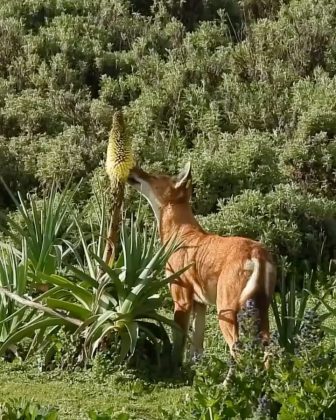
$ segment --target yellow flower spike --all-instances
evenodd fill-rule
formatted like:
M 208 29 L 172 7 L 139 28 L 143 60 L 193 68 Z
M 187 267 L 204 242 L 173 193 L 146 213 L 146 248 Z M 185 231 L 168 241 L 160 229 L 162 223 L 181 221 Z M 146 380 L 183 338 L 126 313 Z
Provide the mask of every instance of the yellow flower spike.
M 111 267 L 113 264 L 117 247 L 119 232 L 119 227 L 121 216 L 121 210 L 124 198 L 125 183 L 130 171 L 135 165 L 135 160 L 132 151 L 131 142 L 126 133 L 122 111 L 117 111 L 113 117 L 112 129 L 110 131 L 105 168 L 111 183 L 110 191 L 112 199 L 111 215 L 103 261 Z M 101 280 L 103 272 L 101 269 L 97 279 Z
M 106 167 L 106 171 L 111 181 L 111 182 L 116 180 L 121 182 L 125 182 L 131 169 L 135 166 L 135 162 L 132 151 L 131 142 L 126 134 L 122 111 L 118 111 L 114 114 L 112 127 L 109 138 L 109 142 L 107 150 Z

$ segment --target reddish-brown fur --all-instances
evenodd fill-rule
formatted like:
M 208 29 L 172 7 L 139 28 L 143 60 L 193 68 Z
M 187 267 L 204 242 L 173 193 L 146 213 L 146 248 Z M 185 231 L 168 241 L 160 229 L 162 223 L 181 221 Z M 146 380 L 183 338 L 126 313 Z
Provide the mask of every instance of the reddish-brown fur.
M 188 328 L 190 315 L 193 310 L 196 315 L 195 322 L 195 341 L 199 342 L 198 346 L 202 348 L 205 310 L 207 304 L 216 304 L 220 328 L 232 352 L 232 347 L 238 336 L 237 314 L 246 298 L 253 298 L 260 312 L 261 334 L 264 340 L 268 339 L 269 331 L 268 308 L 275 284 L 275 272 L 271 256 L 265 248 L 258 242 L 242 237 L 222 237 L 204 231 L 193 215 L 190 203 L 191 191 L 190 169 L 181 174 L 179 178 L 175 178 L 162 175 L 157 176 L 149 174 L 138 168 L 134 168 L 128 181 L 140 191 L 150 190 L 150 201 L 156 201 L 152 206 L 157 206 L 157 214 L 160 236 L 163 243 L 176 236 L 184 246 L 172 255 L 167 266 L 167 273 L 176 272 L 191 263 L 194 264 L 172 284 L 170 289 L 174 303 L 174 319 L 179 324 L 186 335 Z M 252 259 L 257 259 L 260 264 L 260 268 L 256 286 L 250 294 L 241 302 L 242 292 L 252 272 L 245 264 Z M 176 358 L 180 361 L 185 338 L 176 346 Z M 269 278 L 265 279 L 267 262 L 272 269 Z M 268 293 L 266 293 L 265 282 L 269 281 Z

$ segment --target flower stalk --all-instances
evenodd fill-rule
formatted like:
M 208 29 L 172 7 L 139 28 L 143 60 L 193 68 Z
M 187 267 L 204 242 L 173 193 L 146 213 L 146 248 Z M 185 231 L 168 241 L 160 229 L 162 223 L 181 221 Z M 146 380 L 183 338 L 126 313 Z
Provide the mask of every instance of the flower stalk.
M 130 171 L 135 166 L 135 161 L 133 156 L 130 138 L 127 136 L 122 112 L 118 110 L 113 117 L 112 129 L 110 131 L 105 168 L 110 180 L 110 191 L 113 198 L 111 209 L 111 214 L 104 256 L 105 263 L 111 266 L 115 256 L 115 251 L 117 247 L 117 242 L 119 235 L 119 228 L 121 216 L 121 211 L 124 199 L 125 184 Z

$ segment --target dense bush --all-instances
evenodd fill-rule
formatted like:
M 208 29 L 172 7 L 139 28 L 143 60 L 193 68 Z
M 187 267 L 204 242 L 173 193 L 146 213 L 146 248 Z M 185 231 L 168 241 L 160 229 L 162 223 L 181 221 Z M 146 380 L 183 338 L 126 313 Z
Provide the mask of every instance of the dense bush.
M 333 249 L 324 248 L 328 226 L 326 221 L 334 216 L 336 209 L 335 202 L 326 198 L 303 192 L 299 187 L 292 184 L 280 184 L 273 190 L 265 194 L 257 190 L 246 190 L 236 197 L 227 201 L 222 200 L 219 204 L 219 212 L 204 218 L 204 225 L 211 230 L 224 234 L 230 234 L 247 235 L 253 238 L 260 238 L 267 244 L 275 249 L 280 254 L 290 256 L 292 261 L 307 260 L 313 269 L 321 262 L 321 252 L 323 252 L 331 258 Z
M 273 363 L 268 371 L 262 369 L 262 353 L 258 342 L 241 336 L 239 365 L 232 364 L 230 389 L 221 386 L 230 362 L 206 357 L 197 368 L 192 398 L 179 408 L 180 413 L 164 413 L 165 418 L 225 418 L 241 416 L 259 418 L 333 418 L 335 407 L 335 353 L 320 333 L 318 318 L 308 312 L 303 317 L 309 292 L 322 282 L 332 285 L 331 260 L 335 260 L 336 238 L 336 3 L 332 0 L 230 0 L 154 1 L 132 0 L 7 0 L 0 3 L 0 175 L 12 191 L 21 190 L 21 212 L 15 211 L 10 191 L 0 184 L 0 211 L 9 217 L 0 217 L 2 248 L 0 259 L 0 284 L 25 302 L 26 307 L 1 292 L 0 353 L 8 360 L 39 354 L 41 368 L 69 369 L 89 361 L 98 379 L 114 370 L 116 363 L 127 356 L 131 367 L 169 368 L 170 339 L 163 324 L 174 325 L 159 312 L 163 303 L 161 270 L 168 254 L 155 254 L 156 244 L 139 233 L 154 217 L 146 206 L 140 231 L 123 237 L 123 251 L 113 270 L 103 266 L 105 282 L 100 287 L 97 282 L 101 266 L 104 232 L 95 193 L 108 190 L 103 163 L 113 111 L 122 107 L 137 157 L 146 170 L 175 173 L 186 160 L 192 161 L 193 187 L 193 209 L 206 229 L 225 235 L 244 235 L 260 240 L 289 261 L 294 281 L 283 275 L 277 324 L 282 350 L 275 339 L 269 349 Z M 11 418 L 57 418 L 40 407 L 20 400 L 0 407 L 0 416 Z M 302 266 L 312 281 L 310 291 L 295 293 L 296 282 L 303 285 Z M 128 190 L 125 203 L 133 212 L 138 206 L 138 195 Z M 128 418 L 128 414 L 91 413 L 90 418 Z M 57 194 L 55 185 L 63 187 L 69 182 L 71 193 Z M 157 263 L 151 274 L 145 267 L 152 257 Z M 335 336 L 335 326 L 324 326 L 324 331 Z M 336 314 L 325 298 L 322 305 L 331 313 Z M 46 199 L 50 185 L 54 185 L 51 201 Z M 8 251 L 8 242 L 16 248 Z M 105 207 L 112 197 L 105 197 Z
M 192 391 L 185 398 L 185 403 L 179 407 L 162 413 L 162 419 L 226 419 L 230 418 L 281 419 L 285 420 L 290 418 L 301 419 L 309 418 L 320 419 L 332 419 L 336 410 L 335 388 L 336 384 L 334 374 L 332 370 L 336 365 L 335 349 L 328 346 L 322 339 L 319 316 L 312 311 L 306 313 L 299 332 L 295 338 L 295 354 L 289 354 L 279 347 L 276 335 L 267 349 L 270 366 L 267 370 L 263 368 L 264 358 L 262 345 L 256 336 L 258 313 L 252 303 L 239 314 L 239 323 L 242 333 L 235 349 L 238 360 L 238 364 L 231 360 L 223 360 L 217 357 L 206 357 L 197 368 Z
M 334 257 L 333 233 L 336 150 L 336 104 L 335 97 L 336 51 L 335 47 L 336 7 L 332 0 L 244 1 L 232 0 L 148 2 L 111 0 L 99 1 L 40 0 L 28 1 L 9 0 L 0 5 L 0 174 L 12 188 L 26 192 L 36 188 L 40 194 L 53 178 L 64 184 L 72 174 L 74 183 L 84 176 L 80 194 L 81 206 L 90 201 L 90 188 L 100 176 L 112 111 L 123 106 L 138 158 L 148 169 L 175 172 L 182 161 L 192 159 L 194 178 L 194 210 L 204 218 L 207 227 L 226 234 L 237 233 L 262 239 L 274 249 L 298 261 L 314 255 L 323 241 L 322 261 Z M 11 205 L 8 195 L 0 188 L 0 205 L 3 210 Z

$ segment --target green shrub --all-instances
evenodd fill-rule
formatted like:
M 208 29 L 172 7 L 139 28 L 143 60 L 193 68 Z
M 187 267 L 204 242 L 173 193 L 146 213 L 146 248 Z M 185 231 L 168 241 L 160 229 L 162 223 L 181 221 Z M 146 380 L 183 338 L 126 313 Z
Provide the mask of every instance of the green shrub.
M 219 213 L 208 216 L 202 219 L 204 226 L 210 230 L 220 234 L 241 235 L 259 239 L 280 255 L 288 256 L 293 262 L 298 263 L 303 260 L 308 260 L 312 269 L 321 262 L 321 252 L 324 248 L 329 249 L 325 242 L 333 244 L 333 237 L 329 237 L 325 222 L 330 218 L 334 218 L 336 209 L 334 201 L 319 197 L 303 192 L 300 188 L 293 185 L 286 185 L 280 184 L 272 191 L 264 195 L 260 191 L 246 190 L 240 195 L 228 201 L 221 201 L 219 205 Z M 330 255 L 324 253 L 322 257 L 329 261 Z
M 296 354 L 288 354 L 278 346 L 276 336 L 266 350 L 271 364 L 267 370 L 263 367 L 263 348 L 256 335 L 258 318 L 258 313 L 251 301 L 239 315 L 240 337 L 235 349 L 238 362 L 224 361 L 215 357 L 205 358 L 197 367 L 192 390 L 180 407 L 162 413 L 162 418 L 169 419 L 178 418 L 189 419 L 256 418 L 268 419 L 273 418 L 284 419 L 293 418 L 297 419 L 314 418 L 332 418 L 336 406 L 334 374 L 332 370 L 336 365 L 336 354 L 334 348 L 329 348 L 321 339 L 319 318 L 314 312 L 306 313 L 302 326 L 296 338 Z
M 13 95 L 7 95 L 6 104 L 3 113 L 5 120 L 5 125 L 7 124 L 12 136 L 22 133 L 29 136 L 35 135 L 38 133 L 49 133 L 51 134 L 59 131 L 62 128 L 57 120 L 57 116 L 49 98 L 45 98 L 41 96 L 34 90 L 26 90 L 21 92 L 21 96 Z M 8 135 L 10 133 L 4 133 Z
M 254 131 L 245 132 L 239 131 L 232 135 L 226 135 L 200 140 L 191 155 L 193 165 L 192 170 L 196 213 L 206 214 L 216 210 L 218 200 L 236 195 L 247 189 L 268 192 L 281 182 L 281 178 L 278 168 L 277 157 L 274 153 L 275 140 L 272 136 Z
M 6 19 L 2 19 L 1 13 L 0 16 L 0 52 L 0 77 L 8 77 L 8 73 L 9 67 L 12 62 L 20 53 L 23 43 L 23 30 L 22 23 L 17 19 L 12 16 Z
M 71 174 L 75 181 L 85 178 L 76 202 L 89 207 L 91 189 L 103 160 L 112 111 L 123 107 L 138 160 L 146 169 L 174 173 L 180 162 L 191 158 L 194 169 L 195 191 L 193 204 L 197 213 L 208 217 L 207 225 L 225 233 L 235 232 L 263 238 L 279 252 L 289 255 L 311 254 L 302 245 L 310 234 L 307 244 L 311 244 L 324 221 L 304 215 L 302 224 L 297 213 L 284 217 L 280 210 L 262 210 L 263 216 L 257 215 L 255 226 L 248 210 L 245 224 L 242 212 L 235 228 L 216 226 L 210 221 L 221 219 L 222 203 L 218 212 L 217 201 L 237 196 L 237 203 L 249 194 L 265 206 L 287 184 L 311 194 L 309 200 L 326 197 L 333 202 L 336 128 L 335 77 L 336 72 L 335 27 L 336 6 L 332 0 L 244 1 L 228 0 L 154 2 L 109 0 L 103 1 L 35 0 L 23 2 L 12 0 L 0 5 L 1 62 L 0 69 L 0 142 L 1 174 L 12 187 L 23 194 L 36 188 L 39 195 L 54 176 L 62 185 Z M 327 261 L 334 245 L 328 240 L 328 246 L 324 248 L 323 257 Z M 0 198 L 2 210 L 9 205 L 5 192 Z M 133 209 L 135 201 L 130 193 L 127 204 Z M 317 239 L 312 254 L 319 248 L 321 240 Z M 233 207 L 231 199 L 227 212 Z
M 6 403 L 0 405 L 0 413 L 1 419 L 6 420 L 57 420 L 59 417 L 56 411 L 48 407 L 42 407 L 38 404 L 36 404 L 32 401 L 27 401 L 23 399 L 13 399 Z
M 326 132 L 322 132 L 304 139 L 298 138 L 293 141 L 289 141 L 284 147 L 284 151 L 281 157 L 281 164 L 284 175 L 289 178 L 302 187 L 302 189 L 317 195 L 323 195 L 327 197 L 333 198 L 336 182 L 334 169 L 336 162 L 336 137 L 329 138 Z M 323 123 L 323 119 L 318 118 L 318 123 L 320 128 Z M 336 124 L 336 114 L 332 118 Z
M 15 182 L 15 177 L 14 177 L 16 170 L 13 153 L 11 151 L 8 142 L 4 137 L 0 137 L 0 161 L 4 163 L 0 169 L 0 176 L 11 188 L 16 187 Z M 1 193 L 0 198 L 0 206 L 4 208 L 6 204 L 5 197 L 6 193 L 5 189 L 2 185 L 0 188 Z
M 41 145 L 41 151 L 37 157 L 35 177 L 45 183 L 51 183 L 55 180 L 64 186 L 72 176 L 75 181 L 86 175 L 86 165 L 87 159 L 85 159 L 87 151 L 83 143 L 85 142 L 85 134 L 79 127 L 71 127 L 55 138 L 44 138 Z

